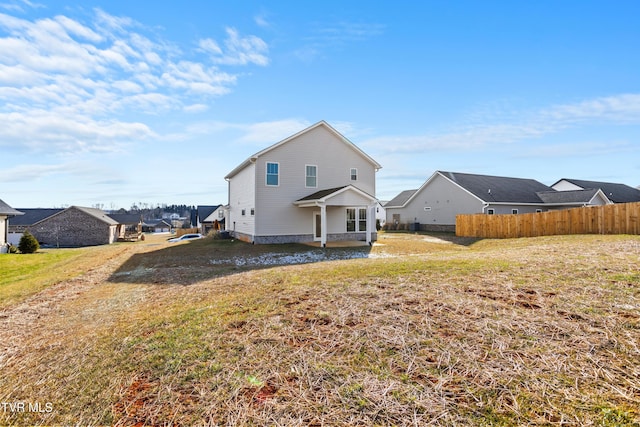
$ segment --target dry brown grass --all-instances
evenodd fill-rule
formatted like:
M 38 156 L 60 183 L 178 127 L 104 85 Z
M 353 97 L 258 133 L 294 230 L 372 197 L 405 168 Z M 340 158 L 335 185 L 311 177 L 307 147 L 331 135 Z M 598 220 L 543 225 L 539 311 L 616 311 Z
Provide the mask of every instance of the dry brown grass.
M 210 263 L 211 257 L 256 256 L 266 248 L 227 242 L 193 242 L 170 247 L 158 241 L 155 246 L 139 246 L 146 254 L 114 259 L 84 276 L 51 288 L 48 292 L 2 312 L 2 349 L 0 382 L 0 402 L 52 402 L 51 413 L 1 413 L 0 421 L 9 424 L 179 425 L 640 425 L 640 238 L 631 236 L 575 236 L 493 241 L 446 241 L 423 235 L 384 234 L 368 258 L 260 268 Z M 275 247 L 275 251 L 300 251 L 301 246 Z M 32 313 L 27 324 L 18 320 L 25 312 Z M 49 306 L 39 305 L 53 295 Z

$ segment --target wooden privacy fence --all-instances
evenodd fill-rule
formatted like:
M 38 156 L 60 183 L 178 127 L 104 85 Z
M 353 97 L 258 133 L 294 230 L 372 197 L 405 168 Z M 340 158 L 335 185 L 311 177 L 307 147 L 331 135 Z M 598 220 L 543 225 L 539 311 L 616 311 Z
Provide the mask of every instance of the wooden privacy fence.
M 177 229 L 176 230 L 176 237 L 180 237 L 183 235 L 187 234 L 198 233 L 200 229 L 196 228 L 179 228 Z
M 576 234 L 640 234 L 640 201 L 635 203 L 615 204 L 600 206 L 592 206 L 528 214 L 494 215 L 483 214 L 457 215 L 456 220 L 456 235 L 463 237 L 492 238 L 507 238 L 530 237 L 553 235 Z

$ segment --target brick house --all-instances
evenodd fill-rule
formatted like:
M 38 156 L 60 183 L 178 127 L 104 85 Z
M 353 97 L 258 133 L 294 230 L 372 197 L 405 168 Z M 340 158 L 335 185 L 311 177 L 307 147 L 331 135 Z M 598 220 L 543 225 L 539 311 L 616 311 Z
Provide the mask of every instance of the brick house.
M 70 207 L 43 219 L 30 226 L 29 230 L 43 246 L 62 247 L 77 247 L 110 244 L 117 240 L 120 231 L 118 222 L 99 209 L 74 206 Z

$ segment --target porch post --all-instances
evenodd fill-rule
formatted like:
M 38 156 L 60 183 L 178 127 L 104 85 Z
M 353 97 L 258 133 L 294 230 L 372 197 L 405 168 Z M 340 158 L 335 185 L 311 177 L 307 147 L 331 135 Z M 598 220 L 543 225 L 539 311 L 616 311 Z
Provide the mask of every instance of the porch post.
M 326 210 L 326 206 L 323 202 L 320 206 L 321 224 L 321 245 L 322 247 L 326 247 L 327 239 L 327 225 Z
M 372 236 L 373 230 L 375 226 L 375 211 L 376 205 L 374 204 L 368 206 L 367 209 L 366 233 L 366 242 L 370 245 L 372 245 Z

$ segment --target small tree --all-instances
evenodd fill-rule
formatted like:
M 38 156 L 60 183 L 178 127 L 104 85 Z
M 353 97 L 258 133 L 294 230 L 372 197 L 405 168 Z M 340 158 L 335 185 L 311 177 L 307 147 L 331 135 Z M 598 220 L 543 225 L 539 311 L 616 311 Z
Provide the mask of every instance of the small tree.
M 39 242 L 29 231 L 25 231 L 22 236 L 19 243 L 18 248 L 22 254 L 28 254 L 35 253 L 39 248 Z

